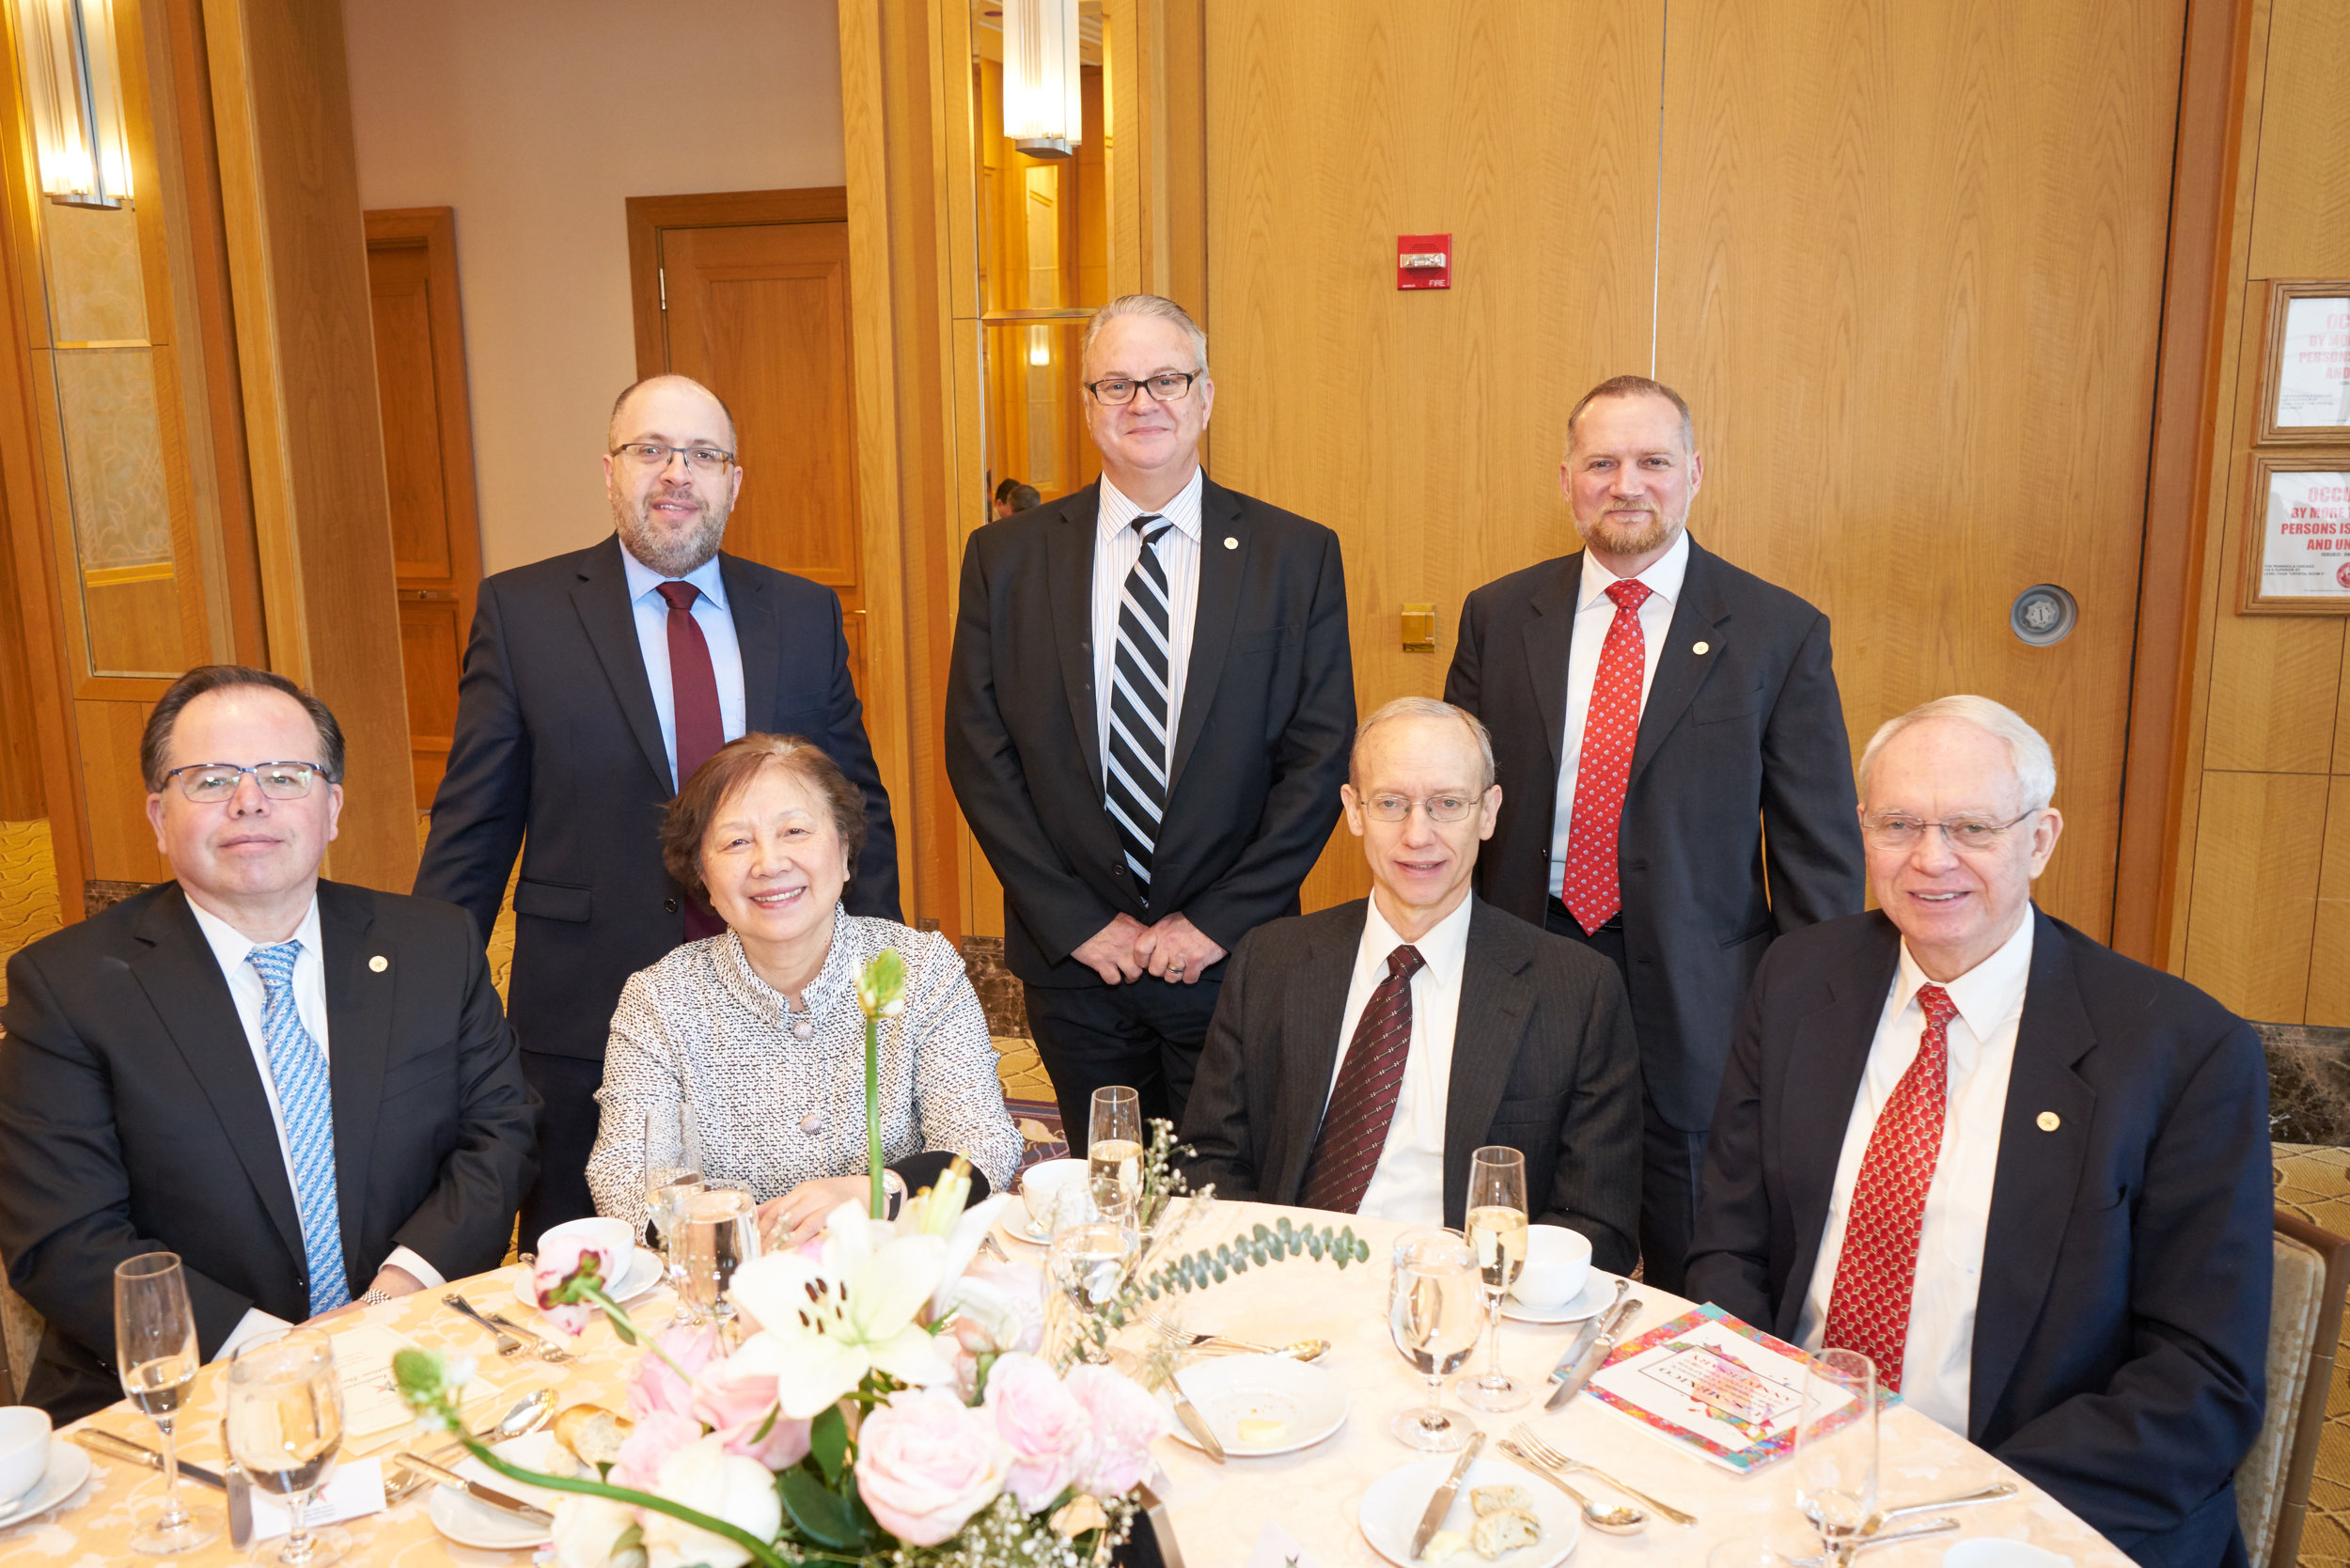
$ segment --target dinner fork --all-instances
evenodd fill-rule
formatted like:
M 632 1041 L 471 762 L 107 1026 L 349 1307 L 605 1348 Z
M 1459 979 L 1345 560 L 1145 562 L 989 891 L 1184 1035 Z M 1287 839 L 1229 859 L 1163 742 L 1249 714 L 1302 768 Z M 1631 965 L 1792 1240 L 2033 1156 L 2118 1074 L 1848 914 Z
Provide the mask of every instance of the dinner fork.
M 488 1319 L 460 1294 L 452 1292 L 442 1296 L 444 1304 L 494 1335 L 497 1342 L 497 1354 L 503 1358 L 510 1359 L 523 1352 L 525 1347 L 522 1341 Z
M 1582 1471 L 1653 1509 L 1675 1524 L 1691 1527 L 1698 1522 L 1696 1516 L 1663 1502 L 1620 1481 L 1595 1466 L 1574 1459 L 1549 1446 L 1526 1423 L 1519 1423 L 1510 1434 L 1537 1463 L 1546 1467 L 1568 1472 Z
M 1242 1353 L 1289 1356 L 1301 1361 L 1315 1361 L 1329 1349 L 1328 1341 L 1309 1339 L 1281 1347 L 1238 1340 L 1214 1333 L 1189 1330 L 1179 1327 L 1159 1314 L 1143 1312 L 1139 1317 L 1146 1325 L 1183 1348 L 1190 1349 L 1220 1348 Z
M 494 1311 L 485 1314 L 488 1321 L 494 1326 L 508 1330 L 526 1341 L 535 1341 L 537 1357 L 551 1363 L 564 1362 L 572 1358 L 572 1353 L 549 1337 L 517 1323 L 501 1312 Z

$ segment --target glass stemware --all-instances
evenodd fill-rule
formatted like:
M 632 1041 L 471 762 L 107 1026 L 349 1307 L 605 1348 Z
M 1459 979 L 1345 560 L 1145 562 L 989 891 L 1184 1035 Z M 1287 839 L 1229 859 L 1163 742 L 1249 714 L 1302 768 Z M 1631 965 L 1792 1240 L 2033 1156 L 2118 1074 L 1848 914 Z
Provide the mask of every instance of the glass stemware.
M 339 1560 L 350 1549 L 350 1540 L 341 1530 L 310 1531 L 305 1514 L 317 1489 L 328 1476 L 343 1438 L 344 1416 L 341 1383 L 329 1337 L 316 1330 L 295 1329 L 251 1341 L 237 1351 L 228 1367 L 226 1420 L 229 1455 L 256 1486 L 287 1498 L 292 1527 L 282 1544 L 256 1544 L 251 1560 L 274 1568 L 321 1568 Z
M 180 1260 L 175 1253 L 156 1251 L 124 1261 L 115 1269 L 114 1285 L 117 1350 L 121 1383 L 132 1403 L 155 1422 L 162 1436 L 165 1487 L 160 1505 L 142 1508 L 130 1544 L 134 1551 L 149 1555 L 174 1555 L 196 1550 L 218 1537 L 219 1516 L 188 1509 L 181 1498 L 175 1440 L 175 1418 L 202 1361 Z
M 1142 1145 L 1138 1093 L 1132 1088 L 1114 1086 L 1094 1090 L 1090 1102 L 1088 1151 L 1089 1179 L 1094 1202 L 1107 1215 L 1131 1216 L 1139 1195 Z
M 679 1302 L 672 1324 L 693 1327 L 701 1321 L 691 1301 L 682 1260 L 671 1243 L 672 1216 L 680 1198 L 703 1186 L 702 1161 L 697 1124 L 689 1103 L 682 1100 L 676 1105 L 651 1107 L 642 1113 L 643 1180 L 647 1197 L 647 1222 L 650 1242 L 663 1258 L 666 1277 Z
M 1427 1381 L 1428 1403 L 1402 1410 L 1390 1424 L 1391 1435 L 1407 1446 L 1426 1451 L 1449 1451 L 1465 1444 L 1472 1424 L 1441 1407 L 1443 1379 L 1466 1362 L 1478 1341 L 1483 1313 L 1474 1256 L 1461 1237 L 1445 1230 L 1406 1231 L 1395 1244 L 1389 1294 L 1389 1328 L 1397 1349 Z
M 1133 1223 L 1132 1206 L 1099 1202 L 1089 1185 L 1072 1183 L 1057 1193 L 1052 1208 L 1052 1238 L 1046 1254 L 1049 1276 L 1073 1307 L 1079 1321 L 1079 1349 L 1086 1360 L 1100 1363 L 1108 1360 L 1107 1350 L 1095 1342 L 1090 1326 L 1104 1307 L 1116 1300 L 1139 1257 L 1140 1238 Z
M 718 1324 L 722 1339 L 733 1343 L 735 1309 L 727 1296 L 735 1270 L 763 1251 L 758 1225 L 758 1205 L 749 1190 L 737 1183 L 709 1183 L 672 1200 L 672 1247 L 681 1257 L 687 1295 L 695 1309 Z
M 1518 1149 L 1488 1145 L 1474 1151 L 1467 1192 L 1465 1236 L 1475 1260 L 1488 1308 L 1490 1353 L 1486 1372 L 1461 1379 L 1454 1388 L 1457 1396 L 1473 1409 L 1496 1413 L 1516 1409 L 1530 1401 L 1531 1389 L 1511 1379 L 1502 1369 L 1499 1354 L 1500 1299 L 1525 1264 L 1528 1230 L 1525 1158 Z
M 1797 1505 L 1820 1535 L 1828 1561 L 1849 1564 L 1877 1504 L 1878 1425 L 1873 1362 L 1861 1353 L 1831 1347 L 1808 1359 L 1794 1452 Z

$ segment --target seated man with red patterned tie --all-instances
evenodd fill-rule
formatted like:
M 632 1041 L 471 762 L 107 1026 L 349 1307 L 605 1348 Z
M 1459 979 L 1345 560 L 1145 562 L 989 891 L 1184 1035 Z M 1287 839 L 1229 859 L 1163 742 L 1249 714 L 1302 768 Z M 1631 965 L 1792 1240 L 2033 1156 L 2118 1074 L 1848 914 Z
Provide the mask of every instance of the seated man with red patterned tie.
M 1806 1347 L 1859 1350 L 1906 1403 L 2029 1477 L 2141 1563 L 2198 1567 L 2245 1561 L 2232 1476 L 2262 1425 L 2272 1259 L 2266 1069 L 2251 1029 L 2191 984 L 2129 961 L 2033 907 L 2029 895 L 2061 832 L 2050 747 L 2020 716 L 1985 698 L 1952 696 L 1888 722 L 1859 763 L 1861 823 L 1876 911 L 1784 935 L 1766 955 L 1748 998 L 1716 1111 L 1687 1291 Z
M 1213 1182 L 1220 1195 L 1432 1225 L 1462 1226 L 1473 1150 L 1494 1143 L 1524 1152 L 1531 1217 L 1586 1234 L 1599 1267 L 1625 1273 L 1635 1262 L 1641 1161 L 1638 1062 L 1627 1001 L 1618 971 L 1595 951 L 1502 914 L 1471 892 L 1471 872 L 1501 803 L 1490 738 L 1477 718 L 1442 701 L 1409 697 L 1388 703 L 1358 726 L 1342 800 L 1349 828 L 1362 841 L 1373 882 L 1371 898 L 1257 927 L 1236 949 L 1214 1015 L 1182 1135 L 1196 1150 L 1186 1173 L 1195 1187 Z

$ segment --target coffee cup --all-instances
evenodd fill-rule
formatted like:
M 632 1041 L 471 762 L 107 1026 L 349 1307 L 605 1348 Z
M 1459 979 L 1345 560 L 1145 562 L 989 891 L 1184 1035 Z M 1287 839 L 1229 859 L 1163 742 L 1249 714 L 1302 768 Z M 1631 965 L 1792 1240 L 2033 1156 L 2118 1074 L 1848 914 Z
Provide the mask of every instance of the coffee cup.
M 1528 1227 L 1527 1258 L 1511 1293 L 1520 1303 L 1535 1309 L 1553 1309 L 1564 1307 L 1581 1293 L 1589 1277 L 1591 1250 L 1590 1240 L 1574 1230 L 1558 1226 L 1535 1225 Z
M 624 1220 L 607 1217 L 585 1217 L 561 1223 L 542 1232 L 539 1238 L 538 1248 L 543 1255 L 558 1239 L 572 1238 L 600 1249 L 609 1261 L 609 1270 L 614 1278 L 609 1284 L 627 1272 L 633 1257 L 633 1238 L 630 1226 Z
M 1054 1210 L 1063 1195 L 1087 1179 L 1088 1162 L 1071 1157 L 1042 1162 L 1026 1169 L 1021 1176 L 1019 1193 L 1026 1214 L 1026 1228 L 1030 1234 L 1047 1234 L 1054 1226 Z
M 33 1406 L 0 1406 L 0 1505 L 10 1503 L 31 1491 L 46 1471 L 53 1424 L 48 1412 Z

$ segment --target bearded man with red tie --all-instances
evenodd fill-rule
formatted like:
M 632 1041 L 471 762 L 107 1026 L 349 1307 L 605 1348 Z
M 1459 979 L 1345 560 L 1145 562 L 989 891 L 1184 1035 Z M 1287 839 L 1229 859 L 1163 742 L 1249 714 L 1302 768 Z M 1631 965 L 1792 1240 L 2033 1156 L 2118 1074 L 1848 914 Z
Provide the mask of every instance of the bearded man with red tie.
M 1630 1270 L 1640 1178 L 1638 1062 L 1622 982 L 1611 965 L 1586 948 L 1506 916 L 1471 893 L 1472 873 L 1501 801 L 1490 739 L 1475 717 L 1433 698 L 1390 701 L 1358 727 L 1342 800 L 1348 827 L 1362 842 L 1374 885 L 1371 898 L 1259 926 L 1235 949 L 1209 1030 L 1182 1136 L 1196 1151 L 1186 1174 L 1195 1187 L 1213 1182 L 1220 1195 L 1457 1228 L 1463 1224 L 1473 1150 L 1492 1143 L 1525 1153 L 1530 1216 L 1585 1233 L 1600 1268 Z
M 1686 1292 L 1811 1349 L 1833 1346 L 1865 1353 L 1905 1403 L 2023 1472 L 2142 1564 L 2195 1568 L 2245 1561 L 2232 1476 L 2261 1428 L 2271 1277 L 2271 1176 L 2265 1060 L 2251 1028 L 2190 984 L 2123 958 L 2033 907 L 2029 895 L 2061 832 L 2050 748 L 2022 718 L 1986 698 L 1954 696 L 1919 708 L 1880 729 L 1859 764 L 1869 879 L 1881 911 L 1822 923 L 1774 944 L 1755 980 L 1716 1106 Z
M 616 534 L 592 547 L 495 574 L 483 581 L 461 681 L 455 735 L 415 891 L 467 908 L 486 944 L 519 850 L 515 949 L 508 1008 L 526 1077 L 544 1101 L 540 1174 L 521 1211 L 525 1247 L 547 1226 L 596 1213 L 584 1173 L 601 1121 L 596 1101 L 611 1017 L 624 980 L 686 941 L 717 934 L 724 925 L 664 870 L 658 839 L 664 806 L 707 757 L 749 730 L 803 736 L 827 753 L 866 799 L 867 840 L 842 904 L 853 914 L 900 918 L 894 828 L 849 669 L 840 603 L 831 588 L 719 551 L 744 478 L 731 414 L 713 392 L 681 375 L 639 381 L 615 402 L 603 467 Z
M 1477 877 L 1480 894 L 1505 912 L 1590 947 L 1615 963 L 1627 983 L 1641 1054 L 1644 1105 L 1640 1248 L 1647 1279 L 1678 1291 L 1695 1213 L 1708 1124 L 1739 1003 L 1767 947 L 1786 932 L 1861 909 L 1861 873 L 1847 734 L 1831 665 L 1828 621 L 1813 606 L 1698 546 L 1685 525 L 1704 471 L 1687 405 L 1676 391 L 1646 378 L 1622 375 L 1592 388 L 1569 413 L 1561 484 L 1586 549 L 1499 578 L 1468 596 L 1444 696 L 1491 727 L 1506 801 Z

